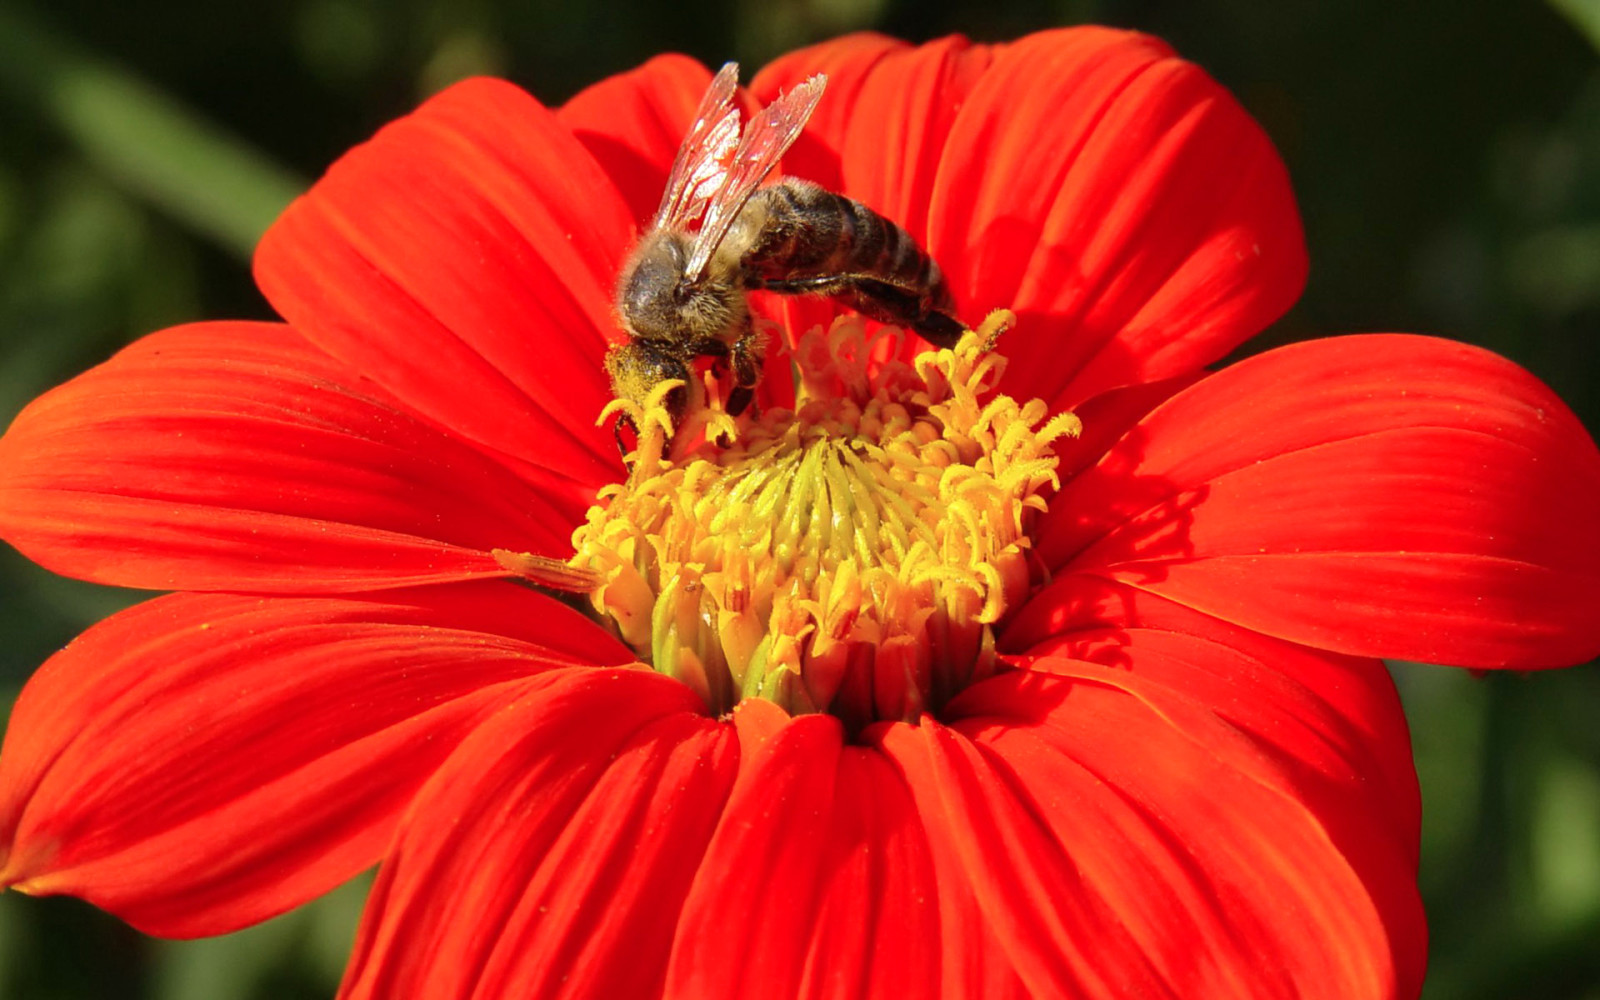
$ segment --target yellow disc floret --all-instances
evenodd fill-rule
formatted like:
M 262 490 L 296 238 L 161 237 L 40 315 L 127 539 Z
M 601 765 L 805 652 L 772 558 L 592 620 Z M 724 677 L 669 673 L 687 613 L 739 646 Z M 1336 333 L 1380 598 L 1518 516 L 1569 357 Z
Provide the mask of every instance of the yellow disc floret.
M 596 572 L 601 583 L 589 593 L 595 608 L 645 662 L 692 685 L 717 713 L 748 697 L 769 698 L 795 713 L 830 711 L 856 726 L 878 719 L 913 720 L 994 669 L 993 627 L 1028 590 L 1028 527 L 1057 485 L 1053 440 L 1080 431 L 1070 412 L 1049 419 L 1040 399 L 1021 404 L 993 391 L 1006 365 L 992 347 L 1011 316 L 999 312 L 951 349 L 926 351 L 912 363 L 875 363 L 860 320 L 840 319 L 829 332 L 812 331 L 795 347 L 798 387 L 796 410 L 771 410 L 736 424 L 709 399 L 676 434 L 655 400 L 630 415 L 641 432 L 629 481 L 605 490 L 574 537 L 574 567 Z

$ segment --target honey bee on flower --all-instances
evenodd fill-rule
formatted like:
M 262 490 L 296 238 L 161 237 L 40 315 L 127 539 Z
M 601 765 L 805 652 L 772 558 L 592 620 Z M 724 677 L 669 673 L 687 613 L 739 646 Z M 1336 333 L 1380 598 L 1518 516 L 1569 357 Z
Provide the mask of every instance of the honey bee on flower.
M 669 379 L 688 383 L 695 358 L 712 357 L 726 361 L 736 380 L 725 410 L 738 416 L 752 399 L 760 372 L 760 343 L 744 296 L 750 290 L 831 296 L 878 320 L 912 329 L 937 346 L 953 347 L 965 327 L 954 316 L 949 288 L 937 264 L 902 227 L 858 201 L 794 177 L 759 187 L 801 132 L 822 97 L 826 81 L 820 73 L 804 81 L 758 112 L 741 132 L 735 97 L 739 67 L 730 61 L 714 77 L 675 158 L 654 220 L 622 271 L 618 285 L 618 309 L 630 340 L 609 352 L 606 364 L 616 396 L 642 406 L 656 387 Z M 668 393 L 668 411 L 680 418 L 687 403 L 687 385 Z M 624 414 L 618 421 L 619 447 L 621 427 L 632 419 Z

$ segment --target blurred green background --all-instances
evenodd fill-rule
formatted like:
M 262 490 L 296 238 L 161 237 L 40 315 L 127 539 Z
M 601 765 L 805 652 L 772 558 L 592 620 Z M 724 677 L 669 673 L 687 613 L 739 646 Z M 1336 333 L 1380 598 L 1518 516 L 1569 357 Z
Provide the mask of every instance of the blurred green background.
M 1301 305 L 1251 348 L 1334 332 L 1388 328 L 1432 332 L 1488 346 L 1522 362 L 1554 386 L 1594 429 L 1600 418 L 1600 0 L 1143 0 L 703 0 L 682 4 L 472 0 L 304 0 L 232 5 L 205 0 L 54 0 L 48 7 L 0 1 L 0 419 L 8 420 L 28 399 L 150 329 L 193 319 L 271 315 L 248 277 L 249 248 L 282 204 L 343 151 L 451 80 L 482 72 L 509 76 L 550 103 L 664 49 L 684 50 L 713 65 L 737 57 L 750 70 L 786 48 L 867 26 L 919 41 L 956 30 L 989 41 L 1056 24 L 1096 21 L 1158 33 L 1218 77 L 1263 121 L 1289 163 L 1305 218 L 1314 267 Z M 1426 809 L 1422 878 L 1434 931 L 1429 1000 L 1600 998 L 1600 671 L 1475 678 L 1457 670 L 1395 665 L 1411 716 Z M 0 895 L 0 998 L 195 1000 L 331 996 L 364 893 L 357 883 L 306 909 L 230 938 L 185 943 L 151 942 L 76 901 Z M 129 596 L 58 580 L 8 552 L 0 554 L 0 698 L 6 705 L 35 666 L 81 628 L 129 601 Z

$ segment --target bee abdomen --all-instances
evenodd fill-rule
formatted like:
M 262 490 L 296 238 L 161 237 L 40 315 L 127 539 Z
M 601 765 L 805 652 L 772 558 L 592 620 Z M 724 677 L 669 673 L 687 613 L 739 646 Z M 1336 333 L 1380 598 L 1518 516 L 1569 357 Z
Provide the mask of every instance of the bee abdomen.
M 766 276 L 792 279 L 810 276 L 861 276 L 909 290 L 942 289 L 943 279 L 937 266 L 902 227 L 859 202 L 805 181 L 790 179 L 757 192 L 767 216 L 762 236 L 745 256 L 745 266 Z

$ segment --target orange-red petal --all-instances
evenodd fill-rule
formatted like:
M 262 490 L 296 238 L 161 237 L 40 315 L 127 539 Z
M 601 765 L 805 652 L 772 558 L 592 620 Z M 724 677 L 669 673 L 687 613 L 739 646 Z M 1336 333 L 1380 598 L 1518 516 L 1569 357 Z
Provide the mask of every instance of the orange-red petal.
M 800 136 L 785 157 L 785 172 L 840 192 L 845 188 L 842 147 L 858 108 L 858 96 L 883 59 L 912 50 L 908 43 L 879 34 L 862 31 L 785 54 L 760 70 L 750 82 L 750 93 L 763 106 L 818 73 L 827 77 L 826 92 Z M 899 161 L 891 149 L 880 151 Z
M 507 83 L 479 78 L 450 88 L 341 158 L 315 186 L 288 209 L 262 240 L 255 261 L 256 279 L 272 304 L 314 343 L 382 386 L 413 409 L 484 448 L 517 458 L 537 484 L 581 511 L 597 486 L 621 474 L 615 443 L 594 421 L 610 395 L 601 360 L 614 328 L 611 285 L 634 234 L 631 213 L 610 179 L 561 121 L 527 94 Z
M 333 887 L 376 861 L 410 799 L 457 744 L 534 675 L 559 667 L 625 662 L 629 654 L 603 633 L 563 606 L 511 584 L 492 582 L 363 599 L 172 595 L 135 607 L 91 628 L 39 670 L 16 703 L 0 764 L 0 882 L 33 893 L 78 895 L 150 933 L 182 937 L 225 932 L 282 912 Z
M 1298 344 L 1252 358 L 1199 382 L 1150 413 L 1098 462 L 1058 492 L 1040 532 L 1038 550 L 1056 580 L 1019 613 L 1012 641 L 1025 645 L 1054 632 L 1084 576 L 1115 579 L 1248 628 L 1304 644 L 1356 655 L 1423 660 L 1476 667 L 1569 665 L 1600 654 L 1600 522 L 1592 516 L 1593 497 L 1600 495 L 1600 452 L 1576 418 L 1545 386 L 1513 364 L 1481 349 L 1433 338 L 1370 334 Z
M 1032 995 L 1112 999 L 1139 996 L 1218 1000 L 1240 997 L 1409 998 L 1420 985 L 1425 932 L 1414 883 L 1415 830 L 1396 838 L 1388 817 L 1350 810 L 1350 796 L 1330 795 L 1315 769 L 1243 733 L 1185 692 L 1143 675 L 1137 655 L 1129 667 L 1111 668 L 1060 658 L 1039 662 L 1051 672 L 1013 671 L 971 688 L 950 707 L 950 723 L 886 729 L 881 744 L 905 775 L 928 830 L 940 883 L 968 879 L 990 927 Z
M 1227 92 L 1202 71 L 1146 36 L 1096 28 L 1036 34 L 1003 49 L 969 95 L 951 130 L 935 189 L 928 242 L 976 319 L 999 307 L 1016 310 L 1021 323 L 1004 347 L 1012 362 L 1006 391 L 1021 397 L 1042 396 L 1058 407 L 1070 407 L 1108 388 L 1183 375 L 1216 360 L 1279 316 L 1299 296 L 1307 265 L 1301 229 L 1286 172 L 1266 135 Z
M 557 114 L 605 171 L 627 203 L 642 232 L 657 211 L 674 158 L 692 124 L 698 105 L 711 79 L 711 72 L 697 61 L 684 55 L 670 54 L 655 57 L 634 70 L 608 78 L 581 91 L 558 110 Z
M 400 585 L 507 575 L 491 554 L 494 548 L 562 557 L 570 552 L 569 532 L 581 514 L 508 471 L 505 466 L 430 424 L 280 324 L 218 322 L 179 327 L 154 334 L 28 406 L 0 441 L 0 534 L 32 559 L 60 573 L 109 584 L 142 588 L 310 593 L 384 589 Z
M 1188 374 L 1219 358 L 1279 316 L 1299 294 L 1307 267 L 1300 224 L 1284 168 L 1263 131 L 1215 81 L 1148 36 L 1097 28 L 1074 28 L 1037 34 L 993 49 L 950 38 L 910 51 L 871 36 L 855 36 L 792 54 L 755 80 L 762 101 L 811 71 L 829 71 L 841 77 L 807 133 L 786 162 L 786 170 L 829 183 L 836 174 L 842 192 L 863 199 L 909 227 L 948 274 L 963 318 L 975 324 L 992 308 L 1011 308 L 1021 320 L 1001 349 L 1013 360 L 1002 389 L 1016 396 L 1043 396 L 1056 408 L 1071 407 L 1107 389 Z
M 683 896 L 698 866 L 736 771 L 738 751 L 730 727 L 705 717 L 697 699 L 684 685 L 648 671 L 587 670 L 536 677 L 457 750 L 418 797 L 378 877 L 343 989 L 342 1000 L 361 998 L 644 997 L 658 995 Z
M 916 48 L 874 34 L 858 34 L 788 54 L 762 70 L 752 82 L 752 92 L 765 104 L 815 72 L 828 77 L 827 93 L 805 133 L 785 159 L 785 171 L 846 193 L 903 226 L 920 240 L 925 240 L 935 179 L 944 159 L 949 132 L 970 91 L 989 66 L 996 50 L 953 35 Z
M 768 702 L 743 702 L 734 715 L 741 746 L 740 775 L 680 916 L 665 996 L 677 1000 L 704 997 L 929 998 L 952 996 L 1021 997 L 1020 984 L 986 927 L 966 883 L 937 880 L 923 820 L 900 775 L 876 748 L 843 744 L 838 721 L 821 715 L 791 718 Z
M 739 779 L 684 905 L 667 979 L 668 997 L 714 996 L 721 998 L 794 995 L 800 981 L 824 875 L 822 849 L 833 821 L 834 793 L 842 749 L 842 732 L 838 719 L 817 715 L 790 722 L 785 712 L 767 703 L 754 703 L 735 713 L 741 751 Z
M 1129 996 L 1173 997 L 1133 937 L 1092 889 L 1052 830 L 1035 816 L 1034 805 L 1017 792 L 1006 772 L 968 738 L 927 718 L 920 726 L 887 728 L 882 739 L 883 750 L 903 772 L 929 834 L 938 882 L 967 883 L 1008 964 L 1016 970 L 1030 996 L 1118 997 Z M 1191 938 L 1186 942 L 1191 948 L 1208 944 Z M 1131 854 L 1121 859 L 1136 866 L 1139 859 Z
M 1028 648 L 1021 645 L 1026 638 L 1010 632 L 1006 641 L 1025 654 L 1011 659 L 1044 671 L 1063 658 L 1131 670 L 1209 707 L 1223 721 L 1246 734 L 1348 799 L 1348 813 L 1370 815 L 1374 824 L 1389 823 L 1396 844 L 1416 843 L 1421 807 L 1406 721 L 1388 672 L 1379 661 L 1325 652 L 1283 641 L 1221 621 L 1135 587 L 1108 581 L 1084 582 L 1070 608 L 1065 608 L 1056 635 Z

